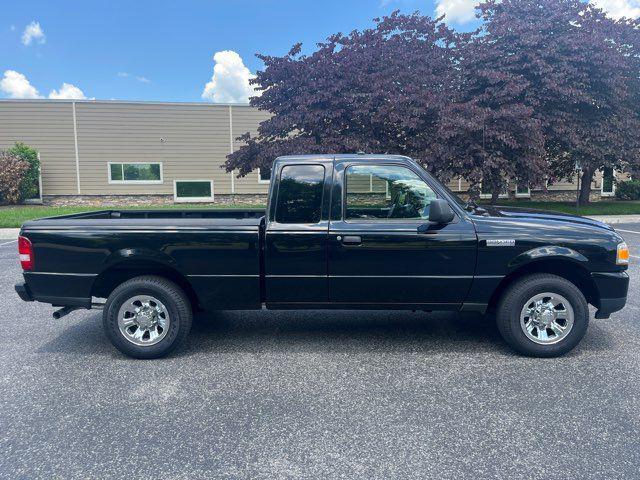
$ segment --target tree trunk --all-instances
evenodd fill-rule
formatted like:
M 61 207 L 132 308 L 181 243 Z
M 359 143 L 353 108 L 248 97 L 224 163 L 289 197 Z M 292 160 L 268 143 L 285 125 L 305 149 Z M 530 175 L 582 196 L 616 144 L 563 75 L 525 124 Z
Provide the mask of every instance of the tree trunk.
M 494 205 L 497 203 L 500 193 L 500 188 L 494 188 L 492 191 L 491 195 L 490 204 Z
M 578 199 L 578 204 L 580 205 L 589 204 L 590 200 L 591 183 L 592 183 L 594 172 L 593 168 L 589 167 L 584 167 L 582 171 L 582 176 L 580 182 L 580 189 Z

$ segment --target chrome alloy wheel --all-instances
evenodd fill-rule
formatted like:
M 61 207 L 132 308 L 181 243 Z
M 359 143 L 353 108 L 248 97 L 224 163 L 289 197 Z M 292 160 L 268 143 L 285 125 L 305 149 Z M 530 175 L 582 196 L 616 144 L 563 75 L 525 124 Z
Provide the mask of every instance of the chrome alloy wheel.
M 520 325 L 522 330 L 529 339 L 538 344 L 548 345 L 557 343 L 567 336 L 573 327 L 575 317 L 573 308 L 566 298 L 556 293 L 546 292 L 535 295 L 527 301 L 521 311 L 520 318 Z
M 125 301 L 121 307 L 118 314 L 118 326 L 121 334 L 130 342 L 139 346 L 151 346 L 161 341 L 166 335 L 168 331 L 170 323 L 170 317 L 167 308 L 158 300 L 152 296 L 144 295 L 137 295 Z

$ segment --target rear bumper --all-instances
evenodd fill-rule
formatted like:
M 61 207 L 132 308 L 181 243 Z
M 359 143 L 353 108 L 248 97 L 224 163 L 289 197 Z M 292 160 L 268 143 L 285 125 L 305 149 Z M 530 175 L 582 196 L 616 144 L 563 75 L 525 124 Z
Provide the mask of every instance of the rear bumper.
M 15 285 L 15 289 L 20 298 L 24 301 L 34 301 L 34 299 L 30 290 L 26 283 L 22 282 Z
M 76 297 L 54 296 L 34 294 L 30 287 L 24 282 L 20 282 L 15 285 L 15 290 L 21 299 L 28 302 L 35 301 L 44 303 L 48 303 L 54 306 L 65 306 L 90 309 L 91 307 L 91 297 Z
M 629 281 L 629 277 L 626 271 L 620 272 L 596 272 L 592 273 L 592 277 L 595 283 L 598 293 L 599 299 L 599 303 L 595 318 L 608 318 L 611 313 L 621 310 L 626 304 Z

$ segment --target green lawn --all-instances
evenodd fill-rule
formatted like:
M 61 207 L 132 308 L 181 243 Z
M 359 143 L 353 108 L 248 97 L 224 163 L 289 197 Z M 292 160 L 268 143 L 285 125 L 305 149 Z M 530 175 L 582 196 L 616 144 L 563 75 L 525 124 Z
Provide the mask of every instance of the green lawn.
M 577 210 L 575 203 L 565 202 L 550 202 L 522 200 L 503 200 L 499 199 L 497 203 L 499 205 L 510 206 L 548 210 L 581 215 L 615 215 L 640 214 L 640 201 L 607 201 L 593 202 L 585 206 L 581 206 Z
M 162 206 L 154 205 L 133 207 L 129 208 L 104 206 L 104 207 L 79 206 L 57 207 L 31 205 L 27 206 L 10 206 L 0 207 L 0 228 L 16 228 L 21 226 L 25 221 L 43 217 L 76 213 L 109 208 L 120 209 L 226 209 L 266 208 L 264 205 L 237 204 L 225 206 L 218 206 L 191 204 L 172 204 Z M 587 206 L 583 206 L 577 211 L 574 203 L 558 202 L 546 202 L 522 200 L 499 200 L 498 205 L 505 205 L 556 211 L 582 215 L 607 215 L 640 214 L 640 201 L 605 201 L 592 203 Z
M 21 226 L 24 221 L 45 217 L 77 213 L 99 210 L 112 209 L 127 210 L 146 209 L 207 209 L 218 210 L 241 209 L 262 209 L 267 208 L 263 205 L 236 204 L 232 205 L 219 205 L 213 206 L 209 205 L 189 204 L 172 204 L 170 205 L 154 205 L 130 207 L 120 207 L 106 206 L 102 207 L 82 206 L 74 206 L 58 207 L 34 205 L 22 206 L 6 206 L 0 207 L 0 228 L 16 228 Z

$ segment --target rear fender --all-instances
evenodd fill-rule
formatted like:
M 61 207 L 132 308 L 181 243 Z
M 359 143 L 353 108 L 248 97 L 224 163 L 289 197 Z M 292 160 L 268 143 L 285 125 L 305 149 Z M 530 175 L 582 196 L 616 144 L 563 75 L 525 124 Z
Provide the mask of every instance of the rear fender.
M 119 264 L 132 262 L 133 261 L 148 262 L 162 265 L 175 270 L 178 270 L 177 263 L 173 258 L 162 251 L 142 248 L 126 248 L 115 251 L 105 259 L 102 271 L 107 270 Z

